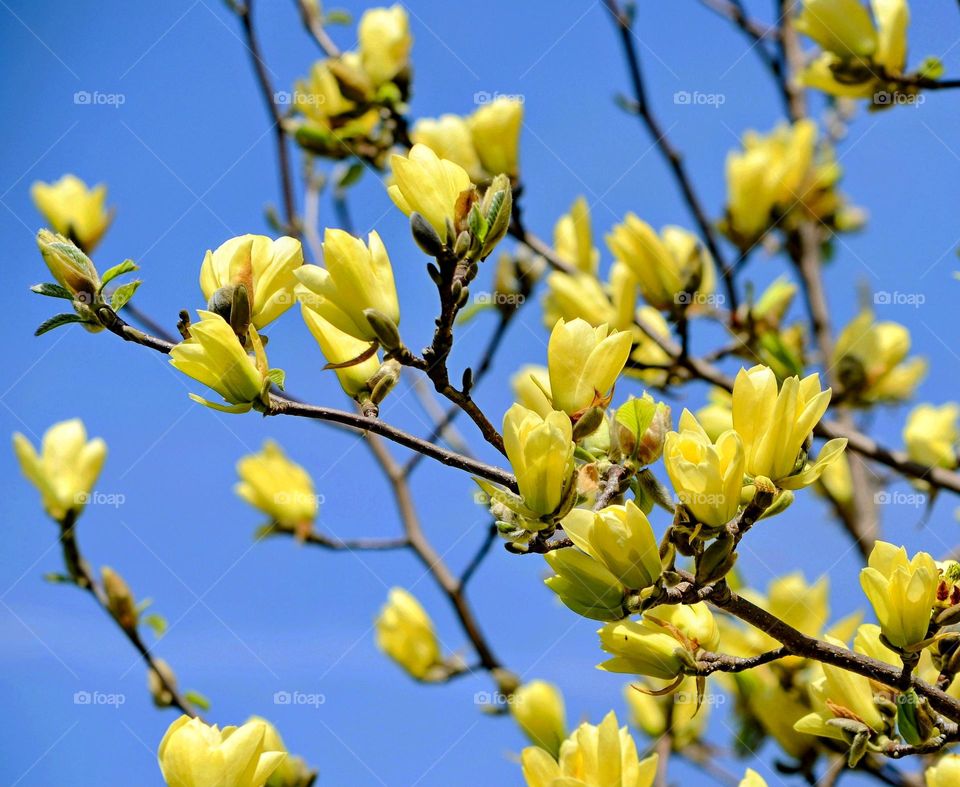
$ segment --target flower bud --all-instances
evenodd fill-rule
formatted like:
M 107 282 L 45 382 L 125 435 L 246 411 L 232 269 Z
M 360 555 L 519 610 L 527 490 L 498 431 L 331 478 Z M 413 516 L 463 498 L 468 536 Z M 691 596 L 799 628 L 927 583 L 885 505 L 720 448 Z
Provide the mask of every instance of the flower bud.
M 396 587 L 390 590 L 387 601 L 375 623 L 377 646 L 414 678 L 420 680 L 424 679 L 432 669 L 442 663 L 440 648 L 431 619 L 415 597 L 404 589 Z
M 155 706 L 161 708 L 170 707 L 173 703 L 174 697 L 170 689 L 176 690 L 177 684 L 176 677 L 172 669 L 166 661 L 156 657 L 153 661 L 153 668 L 148 668 L 147 677 L 147 685 Z
M 513 693 L 510 703 L 510 711 L 515 720 L 531 743 L 547 751 L 556 759 L 559 755 L 560 747 L 566 736 L 566 721 L 563 697 L 559 689 L 553 684 L 538 679 L 523 684 Z
M 311 476 L 303 467 L 289 459 L 277 442 L 266 440 L 260 453 L 247 455 L 238 461 L 236 468 L 240 481 L 234 488 L 237 495 L 250 505 L 266 514 L 279 527 L 301 533 L 310 531 L 317 515 L 318 499 Z
M 101 285 L 98 274 L 92 262 L 83 251 L 72 242 L 61 235 L 52 233 L 48 230 L 42 229 L 37 233 L 37 243 L 45 263 L 57 282 L 71 293 L 76 301 L 91 306 L 96 299 Z
M 652 464 L 658 460 L 662 454 L 666 435 L 671 427 L 671 412 L 669 406 L 661 402 L 657 402 L 645 392 L 641 398 L 632 397 L 617 409 L 613 421 L 613 433 L 616 439 L 616 444 L 625 459 L 634 460 L 640 467 Z
M 265 751 L 287 752 L 286 756 L 267 781 L 264 787 L 311 787 L 314 783 L 317 776 L 317 772 L 309 768 L 302 757 L 290 755 L 276 727 L 267 720 L 258 716 L 251 716 L 246 723 L 261 723 L 265 725 L 264 746 Z
M 104 591 L 107 597 L 108 610 L 120 626 L 127 631 L 134 631 L 137 627 L 139 615 L 133 595 L 123 578 L 109 567 L 104 565 L 101 570 L 102 580 Z
M 594 328 L 581 318 L 566 323 L 562 318 L 554 327 L 548 345 L 548 365 L 553 406 L 575 418 L 594 405 L 606 406 L 615 383 L 628 359 L 632 345 L 631 333 L 612 331 L 606 324 Z
M 545 559 L 556 574 L 544 581 L 566 606 L 578 614 L 591 619 L 605 621 L 621 620 L 625 614 L 623 608 L 625 589 L 616 577 L 598 561 L 574 548 L 562 548 L 544 554 Z
M 860 574 L 861 584 L 876 613 L 884 637 L 896 648 L 909 649 L 926 640 L 932 610 L 936 600 L 939 581 L 939 571 L 932 557 L 923 551 L 908 559 L 906 549 L 878 540 L 871 553 L 868 567 L 863 569 Z

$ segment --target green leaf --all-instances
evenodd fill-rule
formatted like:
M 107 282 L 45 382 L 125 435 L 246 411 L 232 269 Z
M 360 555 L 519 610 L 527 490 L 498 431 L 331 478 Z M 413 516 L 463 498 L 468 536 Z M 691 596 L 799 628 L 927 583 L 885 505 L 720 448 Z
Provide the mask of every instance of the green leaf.
M 55 283 L 39 283 L 30 288 L 34 293 L 50 297 L 60 298 L 73 301 L 74 297 L 73 294 L 65 288 Z
M 51 572 L 43 575 L 43 579 L 48 582 L 56 584 L 75 584 L 75 580 L 69 575 L 55 572 Z
M 140 269 L 132 260 L 128 259 L 110 268 L 103 274 L 101 280 L 102 284 L 101 288 L 115 278 L 132 271 Z
M 188 702 L 204 711 L 209 711 L 211 707 L 211 703 L 209 699 L 202 694 L 194 690 L 189 690 L 185 692 L 184 697 Z
M 468 223 L 471 233 L 482 243 L 485 237 L 489 227 L 487 220 L 483 217 L 476 202 L 471 209 L 468 218 Z
M 632 397 L 617 409 L 615 416 L 616 421 L 626 427 L 632 434 L 638 438 L 644 434 L 650 426 L 656 413 L 657 404 L 651 397 L 645 395 L 641 398 Z
M 349 167 L 341 168 L 338 172 L 338 176 L 336 180 L 336 189 L 343 190 L 358 182 L 364 173 L 365 167 L 361 162 L 357 161 L 352 163 Z
M 141 280 L 135 280 L 120 286 L 111 294 L 111 307 L 114 312 L 119 312 L 123 307 L 132 297 L 141 283 Z
M 347 10 L 341 9 L 331 9 L 324 15 L 324 23 L 327 25 L 351 25 L 353 16 Z
M 284 370 L 280 369 L 270 369 L 267 373 L 267 377 L 282 391 L 284 390 L 285 376 Z
M 944 75 L 944 66 L 941 60 L 934 56 L 928 56 L 921 64 L 918 70 L 918 75 L 923 78 L 933 80 L 938 80 Z
M 74 313 L 63 313 L 54 316 L 43 322 L 36 330 L 34 335 L 39 336 L 63 325 L 74 323 L 90 324 L 89 321 Z
M 143 623 L 149 627 L 158 638 L 164 635 L 168 626 L 166 618 L 158 613 L 152 613 L 142 618 Z

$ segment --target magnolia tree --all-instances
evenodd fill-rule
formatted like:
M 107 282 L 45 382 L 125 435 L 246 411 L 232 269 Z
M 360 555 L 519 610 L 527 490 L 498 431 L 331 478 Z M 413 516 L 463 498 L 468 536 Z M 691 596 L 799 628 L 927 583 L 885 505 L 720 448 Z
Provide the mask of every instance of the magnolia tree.
M 103 185 L 92 189 L 71 175 L 32 190 L 48 226 L 36 239 L 53 280 L 32 289 L 73 308 L 42 323 L 37 335 L 78 322 L 117 352 L 158 352 L 197 386 L 196 403 L 246 419 L 245 413 L 322 421 L 361 433 L 397 499 L 404 534 L 396 540 L 338 540 L 316 528 L 317 500 L 310 474 L 273 441 L 239 461 L 237 494 L 270 521 L 261 532 L 328 549 L 413 551 L 452 604 L 472 653 L 465 657 L 442 650 L 428 612 L 405 588 L 392 588 L 376 621 L 377 644 L 408 676 L 424 684 L 445 683 L 464 673 L 486 673 L 529 741 L 516 772 L 530 787 L 645 787 L 669 783 L 671 759 L 686 758 L 706 770 L 706 781 L 764 785 L 758 773 L 722 774 L 711 763 L 712 743 L 704 738 L 706 689 L 731 694 L 745 752 L 774 741 L 777 769 L 805 782 L 831 784 L 850 768 L 887 785 L 960 785 L 960 757 L 948 752 L 960 738 L 960 564 L 878 539 L 875 505 L 886 484 L 903 478 L 929 494 L 959 491 L 956 403 L 919 404 L 906 416 L 902 446 L 881 444 L 865 430 L 875 409 L 910 400 L 927 367 L 909 354 L 909 329 L 864 310 L 846 326 L 835 326 L 826 307 L 823 263 L 838 235 L 861 228 L 864 214 L 841 194 L 831 132 L 857 102 L 891 112 L 930 91 L 953 87 L 935 58 L 907 63 L 908 8 L 904 0 L 782 0 L 773 26 L 751 19 L 739 2 L 703 1 L 751 40 L 782 97 L 785 120 L 769 131 L 748 131 L 726 160 L 726 209 L 711 217 L 647 95 L 630 9 L 608 0 L 604 4 L 623 49 L 633 93 L 621 106 L 645 126 L 676 179 L 693 223 L 656 230 L 631 212 L 597 244 L 586 200 L 574 197 L 548 243 L 525 226 L 518 140 L 525 108 L 519 100 L 499 97 L 467 116 L 410 117 L 412 40 L 404 7 L 370 8 L 358 19 L 356 51 L 339 51 L 328 28 L 350 22 L 306 0 L 299 4 L 305 29 L 325 52 L 281 104 L 264 68 L 251 1 L 232 3 L 275 124 L 284 209 L 273 218 L 275 236 L 242 235 L 205 254 L 196 291 L 186 282 L 181 297 L 205 304 L 194 313 L 181 312 L 174 333 L 135 308 L 135 263 L 95 264 L 97 245 L 112 221 Z M 205 698 L 180 689 L 171 666 L 155 656 L 147 627 L 162 635 L 163 619 L 146 614 L 117 570 L 95 571 L 78 542 L 79 523 L 107 453 L 75 419 L 50 426 L 40 447 L 14 434 L 16 457 L 60 531 L 64 563 L 56 579 L 85 590 L 113 619 L 147 664 L 154 701 L 180 712 L 157 748 L 163 779 L 177 787 L 303 787 L 318 779 L 308 759 L 287 752 L 276 728 L 256 717 L 222 729 L 204 722 Z M 498 541 L 513 560 L 544 561 L 547 586 L 574 615 L 598 621 L 598 669 L 628 676 L 627 700 L 638 738 L 604 706 L 576 728 L 567 722 L 560 688 L 540 680 L 524 681 L 498 660 L 464 593 L 472 574 Z M 826 587 L 789 574 L 762 592 L 743 587 L 736 570 L 741 544 L 765 518 L 789 519 L 796 496 L 822 495 L 865 561 L 858 580 L 876 623 L 854 615 L 828 627 Z M 390 255 L 382 238 L 316 226 L 318 190 L 333 181 L 340 200 L 364 168 L 382 173 L 386 198 L 405 214 L 438 302 L 432 341 L 419 351 L 405 344 Z M 473 477 L 493 523 L 490 536 L 462 574 L 453 574 L 422 531 L 407 480 L 423 457 Z M 297 320 L 297 311 L 345 394 L 343 401 L 312 404 L 285 392 L 284 372 L 270 365 L 266 332 L 277 319 Z M 505 413 L 486 411 L 473 394 L 522 304 L 539 301 L 550 344 L 511 377 L 515 402 Z M 377 414 L 406 366 L 449 402 L 428 436 L 409 434 Z M 471 368 L 450 368 L 460 322 L 472 317 L 471 290 L 483 268 L 491 269 L 497 328 L 481 361 Z M 759 253 L 778 260 L 785 273 L 763 292 L 754 292 L 747 264 Z M 695 412 L 670 410 L 678 392 L 697 381 L 711 385 L 708 404 Z M 691 333 L 709 323 L 722 325 L 731 340 L 703 354 L 691 351 Z M 308 164 L 304 214 L 299 214 L 288 145 L 292 141 Z M 829 124 L 807 113 L 812 91 L 828 95 Z M 476 459 L 469 446 L 485 441 L 502 459 L 494 465 Z M 464 445 L 450 439 L 450 422 L 469 418 Z M 787 324 L 786 314 L 796 299 L 807 318 Z M 613 264 L 600 265 L 604 244 Z

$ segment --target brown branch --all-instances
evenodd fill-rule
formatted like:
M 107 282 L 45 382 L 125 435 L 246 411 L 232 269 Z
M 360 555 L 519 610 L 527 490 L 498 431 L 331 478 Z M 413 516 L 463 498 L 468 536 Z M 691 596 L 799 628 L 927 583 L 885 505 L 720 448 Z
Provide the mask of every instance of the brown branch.
M 103 610 L 116 624 L 137 651 L 148 668 L 156 677 L 164 691 L 170 695 L 170 704 L 191 717 L 200 718 L 192 704 L 181 695 L 176 687 L 158 667 L 149 647 L 142 639 L 135 625 L 127 626 L 120 623 L 110 610 L 109 601 L 105 589 L 97 580 L 80 552 L 76 536 L 76 515 L 72 511 L 60 524 L 60 540 L 66 565 L 73 583 L 81 589 L 89 592 Z
M 275 137 L 285 219 L 288 232 L 299 238 L 299 229 L 295 203 L 290 160 L 286 142 L 286 135 L 283 125 L 283 116 L 276 101 L 274 89 L 261 50 L 253 19 L 253 10 L 254 0 L 231 4 L 241 22 L 246 42 L 246 47 L 250 55 L 259 87 L 272 122 Z
M 304 27 L 321 49 L 328 57 L 335 58 L 340 56 L 340 50 L 326 32 L 316 5 L 312 5 L 305 0 L 296 0 L 297 4 Z
M 715 229 L 709 219 L 695 190 L 680 153 L 668 138 L 665 130 L 652 110 L 648 98 L 629 17 L 622 11 L 617 0 L 604 0 L 604 4 L 609 12 L 616 26 L 626 60 L 633 93 L 633 109 L 642 120 L 655 144 L 667 162 L 682 193 L 684 200 L 698 227 L 705 243 L 721 271 L 732 318 L 737 309 L 738 298 L 733 278 L 733 268 L 726 263 L 718 242 Z

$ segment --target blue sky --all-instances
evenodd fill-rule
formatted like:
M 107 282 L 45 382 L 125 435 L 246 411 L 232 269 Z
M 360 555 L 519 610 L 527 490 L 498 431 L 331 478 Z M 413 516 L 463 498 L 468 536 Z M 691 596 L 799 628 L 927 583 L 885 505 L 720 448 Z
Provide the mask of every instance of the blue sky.
M 186 399 L 193 386 L 154 354 L 72 326 L 35 340 L 31 332 L 55 307 L 26 289 L 45 276 L 32 236 L 42 222 L 29 201 L 30 182 L 74 172 L 89 182 L 107 182 L 117 219 L 95 256 L 101 269 L 130 256 L 142 266 L 138 304 L 172 328 L 179 309 L 203 305 L 196 280 L 204 251 L 237 234 L 267 231 L 263 205 L 278 202 L 273 139 L 234 18 L 217 0 L 95 4 L 2 0 L 0 42 L 9 64 L 0 79 L 7 120 L 0 129 L 0 225 L 7 259 L 2 271 L 7 344 L 0 427 L 36 438 L 53 422 L 78 415 L 111 449 L 98 489 L 124 503 L 89 507 L 78 534 L 90 562 L 112 565 L 172 623 L 155 652 L 173 664 L 182 686 L 199 690 L 214 701 L 209 717 L 224 725 L 257 713 L 276 721 L 291 748 L 320 768 L 322 785 L 464 785 L 521 783 L 515 757 L 524 742 L 510 721 L 481 714 L 474 697 L 491 687 L 484 675 L 433 688 L 416 686 L 375 650 L 370 624 L 391 585 L 409 586 L 430 610 L 448 649 L 466 647 L 449 606 L 408 554 L 329 554 L 280 540 L 254 545 L 252 535 L 262 519 L 233 496 L 234 462 L 272 435 L 313 474 L 324 501 L 319 525 L 341 537 L 397 534 L 398 526 L 385 486 L 357 437 L 300 420 L 218 415 Z M 692 223 L 666 168 L 639 124 L 612 104 L 627 82 L 612 28 L 599 3 L 489 0 L 482 7 L 420 0 L 408 4 L 415 42 L 414 116 L 472 112 L 477 92 L 522 94 L 526 105 L 522 158 L 526 223 L 544 238 L 578 193 L 587 195 L 598 236 L 631 209 L 655 226 Z M 152 708 L 143 667 L 118 632 L 85 594 L 40 580 L 60 567 L 55 532 L 7 450 L 0 467 L 9 482 L 0 504 L 8 542 L 0 555 L 0 692 L 7 722 L 0 740 L 0 782 L 23 785 L 160 785 L 154 748 L 175 714 Z M 940 92 L 916 106 L 878 114 L 858 113 L 839 149 L 846 193 L 871 212 L 867 233 L 846 238 L 826 272 L 828 297 L 839 323 L 856 312 L 856 287 L 923 295 L 921 306 L 880 306 L 878 314 L 911 326 L 915 349 L 933 362 L 919 398 L 939 403 L 956 394 L 954 252 L 960 239 L 953 206 L 960 169 L 956 97 Z M 781 119 L 781 106 L 758 60 L 738 34 L 693 1 L 641 5 L 638 37 L 653 102 L 670 137 L 683 150 L 707 209 L 716 217 L 723 206 L 723 157 L 745 128 L 767 129 Z M 595 625 L 558 606 L 541 582 L 545 564 L 495 550 L 470 588 L 477 615 L 502 661 L 526 678 L 553 679 L 566 691 L 569 719 L 598 721 L 611 706 L 624 718 L 623 680 L 598 672 Z M 856 581 L 857 557 L 809 492 L 787 514 L 754 529 L 742 545 L 744 574 L 758 586 L 790 568 L 830 576 L 836 618 L 864 604 Z M 435 297 L 403 218 L 369 174 L 351 194 L 355 224 L 382 233 L 393 260 L 404 313 L 404 339 L 417 348 L 429 337 Z M 414 491 L 429 535 L 454 570 L 463 566 L 484 535 L 488 517 L 472 503 L 470 478 L 425 461 L 415 474 Z M 291 390 L 318 403 L 345 406 L 343 395 L 294 311 L 270 330 L 272 364 L 286 369 Z M 302 32 L 292 1 L 259 0 L 258 20 L 273 79 L 280 90 L 307 71 L 318 50 Z M 502 354 L 476 397 L 496 421 L 511 401 L 507 378 L 522 362 L 543 362 L 546 335 L 533 305 L 512 326 Z M 917 5 L 910 36 L 913 63 L 930 53 L 943 57 L 948 75 L 960 74 L 960 17 L 954 7 Z M 957 541 L 953 501 L 943 498 L 923 531 L 913 505 L 890 505 L 881 511 L 888 538 L 943 554 Z M 385 403 L 383 417 L 414 432 L 426 431 L 424 414 L 406 384 Z M 472 362 L 493 325 L 486 315 L 462 330 L 454 365 Z M 876 413 L 872 425 L 883 440 L 897 446 L 904 409 Z M 748 276 L 762 285 L 784 270 L 782 261 L 757 255 Z M 275 706 L 277 690 L 324 695 L 320 707 Z M 77 691 L 123 694 L 120 708 L 75 705 Z M 723 96 L 720 106 L 676 104 L 678 90 Z M 110 104 L 76 104 L 77 91 L 123 97 Z M 722 707 L 711 727 L 716 740 L 730 744 Z M 700 405 L 704 391 L 694 386 L 672 405 Z M 686 784 L 710 783 L 678 764 Z M 348 28 L 333 32 L 344 48 L 355 43 Z M 717 339 L 706 329 L 694 338 L 698 348 Z M 325 200 L 321 223 L 337 223 Z

